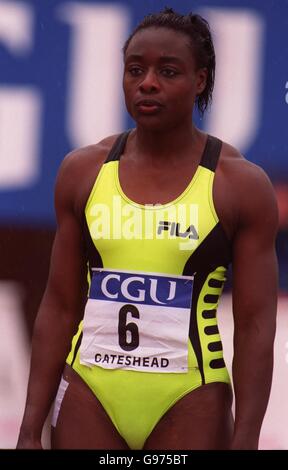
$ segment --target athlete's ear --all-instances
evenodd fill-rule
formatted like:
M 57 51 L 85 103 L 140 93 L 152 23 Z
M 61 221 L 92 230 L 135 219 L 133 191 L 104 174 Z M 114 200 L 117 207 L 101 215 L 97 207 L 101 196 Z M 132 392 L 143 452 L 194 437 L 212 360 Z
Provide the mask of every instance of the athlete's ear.
M 205 66 L 204 68 L 199 68 L 197 71 L 197 78 L 196 83 L 197 91 L 197 95 L 200 95 L 205 89 L 207 82 L 208 70 Z

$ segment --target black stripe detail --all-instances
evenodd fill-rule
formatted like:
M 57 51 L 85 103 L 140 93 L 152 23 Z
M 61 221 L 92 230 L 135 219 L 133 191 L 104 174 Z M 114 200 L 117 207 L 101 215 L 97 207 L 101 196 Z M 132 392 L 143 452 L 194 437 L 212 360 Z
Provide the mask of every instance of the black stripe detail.
M 97 268 L 95 267 L 102 268 L 103 266 L 103 262 L 101 257 L 96 247 L 93 242 L 87 223 L 87 221 L 86 217 L 84 217 L 83 226 L 84 237 L 86 254 L 86 258 L 88 262 L 88 266 L 90 274 L 90 279 L 92 279 L 92 268 Z
M 105 163 L 112 161 L 116 161 L 121 159 L 120 158 L 125 148 L 126 143 L 131 130 L 129 130 L 119 135 L 115 142 L 114 143 L 105 161 Z
M 206 144 L 204 150 L 200 163 L 200 165 L 214 172 L 215 172 L 221 151 L 222 145 L 222 141 L 217 138 L 210 135 L 208 135 L 207 138 Z
M 211 326 L 206 326 L 204 329 L 204 333 L 207 335 L 214 335 L 219 334 L 219 330 L 217 325 L 209 325 Z
M 189 331 L 189 337 L 197 359 L 199 370 L 202 380 L 202 384 L 205 384 L 205 379 L 203 363 L 203 358 L 197 320 L 197 305 L 200 293 L 209 274 L 214 271 L 219 266 L 227 267 L 231 261 L 231 245 L 220 223 L 218 223 L 189 258 L 186 263 L 182 275 L 191 275 L 195 274 L 193 288 L 193 295 Z
M 92 279 L 92 268 L 99 267 L 103 267 L 103 262 L 101 257 L 92 240 L 89 229 L 87 224 L 87 220 L 84 213 L 83 222 L 83 229 L 85 248 L 85 253 L 90 274 L 90 279 Z M 80 347 L 83 335 L 83 330 L 80 334 L 76 343 L 71 364 L 71 368 L 76 358 L 77 353 Z
M 223 281 L 216 279 L 211 278 L 208 283 L 208 286 L 212 288 L 222 288 L 223 284 Z
M 223 368 L 225 367 L 225 363 L 223 358 L 217 358 L 219 359 L 214 359 L 210 361 L 210 364 L 209 364 L 212 369 L 218 369 Z
M 213 342 L 208 344 L 208 347 L 209 351 L 214 352 L 215 352 L 223 350 L 222 342 L 220 341 L 216 341 L 218 342 Z
M 206 277 L 205 274 L 201 276 L 197 273 L 194 278 L 193 288 L 192 303 L 190 316 L 189 335 L 190 340 L 197 360 L 198 366 L 202 381 L 203 386 L 205 383 L 205 379 L 203 363 L 203 357 L 200 339 L 197 320 L 197 304 L 199 296 L 201 290 Z
M 206 319 L 216 318 L 216 309 L 212 309 L 214 310 L 206 310 L 202 311 L 202 316 L 205 320 Z
M 219 295 L 216 295 L 208 294 L 204 296 L 204 302 L 207 303 L 213 303 L 211 304 L 217 303 L 219 299 Z
M 72 367 L 76 358 L 76 356 L 81 344 L 83 333 L 83 331 L 82 331 L 79 336 L 75 346 L 72 362 L 71 363 L 71 367 Z
M 203 153 L 201 158 L 200 165 L 214 172 L 215 172 L 221 151 L 222 145 L 222 141 L 215 137 L 208 134 L 207 138 Z M 125 148 L 126 143 L 129 135 L 131 131 L 131 129 L 119 135 L 113 145 L 105 161 L 106 162 L 119 160 Z

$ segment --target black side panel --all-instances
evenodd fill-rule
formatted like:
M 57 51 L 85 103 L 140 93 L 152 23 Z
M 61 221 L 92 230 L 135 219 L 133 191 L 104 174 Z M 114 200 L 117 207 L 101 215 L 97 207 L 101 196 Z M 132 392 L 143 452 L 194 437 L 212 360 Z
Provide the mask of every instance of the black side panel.
M 73 358 L 70 365 L 71 365 L 72 368 L 76 357 L 76 356 L 81 344 L 83 333 L 84 332 L 81 332 L 78 338 L 77 342 L 75 346 L 73 357 Z
M 220 223 L 218 223 L 196 250 L 193 253 L 187 261 L 183 271 L 183 275 L 191 275 L 195 274 L 193 290 L 193 296 L 190 320 L 189 337 L 198 362 L 199 371 L 201 375 L 203 385 L 205 382 L 203 363 L 203 358 L 197 320 L 197 307 L 199 295 L 206 280 L 208 275 L 212 272 L 219 266 L 228 267 L 231 261 L 231 246 Z
M 194 273 L 205 271 L 207 274 L 215 270 L 219 266 L 223 266 L 228 267 L 231 261 L 232 257 L 231 244 L 220 222 L 218 222 L 211 232 L 207 236 L 199 246 L 192 254 L 187 261 L 183 271 L 183 275 L 190 275 Z
M 86 217 L 84 217 L 83 225 L 84 233 L 85 246 L 86 254 L 86 258 L 88 262 L 88 266 L 90 274 L 91 279 L 92 277 L 92 268 L 102 268 L 103 266 L 103 262 L 101 257 L 95 245 L 94 244 L 89 231 L 87 223 Z
M 83 220 L 83 227 L 85 247 L 87 263 L 87 266 L 89 270 L 90 275 L 90 279 L 92 279 L 92 268 L 99 268 L 103 267 L 103 262 L 101 257 L 92 240 L 88 227 L 86 218 L 84 215 Z M 83 333 L 82 331 L 78 338 L 77 342 L 75 346 L 73 357 L 71 364 L 72 367 L 81 344 Z

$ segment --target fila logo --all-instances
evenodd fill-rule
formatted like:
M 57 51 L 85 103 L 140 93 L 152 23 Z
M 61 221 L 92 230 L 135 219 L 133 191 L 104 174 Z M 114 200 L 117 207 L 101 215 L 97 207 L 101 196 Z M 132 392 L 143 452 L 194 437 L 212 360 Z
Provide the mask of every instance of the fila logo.
M 170 235 L 170 236 L 174 236 L 183 238 L 187 238 L 197 240 L 199 239 L 199 236 L 194 226 L 195 225 L 191 225 L 183 232 L 180 231 L 180 224 L 175 222 L 164 221 L 160 221 L 158 227 L 157 234 L 159 235 L 164 231 L 168 231 Z

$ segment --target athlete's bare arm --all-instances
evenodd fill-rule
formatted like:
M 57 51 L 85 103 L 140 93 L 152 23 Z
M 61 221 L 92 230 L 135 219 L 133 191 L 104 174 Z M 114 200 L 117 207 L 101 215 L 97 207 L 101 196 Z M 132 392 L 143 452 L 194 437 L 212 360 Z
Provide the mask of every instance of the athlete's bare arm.
M 257 449 L 261 426 L 268 402 L 272 378 L 273 362 L 273 347 L 276 323 L 277 297 L 277 264 L 274 246 L 278 223 L 278 215 L 277 206 L 271 184 L 263 171 L 251 163 L 244 160 L 238 159 L 234 164 L 233 170 L 230 174 L 230 180 L 232 184 L 234 207 L 238 206 L 237 215 L 235 222 L 236 228 L 233 239 L 233 294 L 234 340 L 233 376 L 235 396 L 235 423 L 234 434 L 231 449 Z
M 111 146 L 111 138 L 99 145 L 76 151 L 66 157 L 61 167 L 57 178 L 55 196 L 55 203 L 57 222 L 58 227 L 53 247 L 51 259 L 49 277 L 45 293 L 36 320 L 33 334 L 31 367 L 28 388 L 26 407 L 17 446 L 19 448 L 41 448 L 41 436 L 44 423 L 56 393 L 67 355 L 71 345 L 71 339 L 82 317 L 87 293 L 87 283 L 86 279 L 87 271 L 82 229 L 82 216 L 86 201 L 101 164 Z

